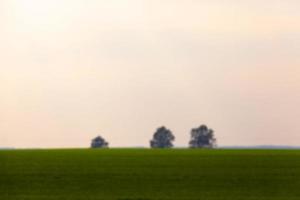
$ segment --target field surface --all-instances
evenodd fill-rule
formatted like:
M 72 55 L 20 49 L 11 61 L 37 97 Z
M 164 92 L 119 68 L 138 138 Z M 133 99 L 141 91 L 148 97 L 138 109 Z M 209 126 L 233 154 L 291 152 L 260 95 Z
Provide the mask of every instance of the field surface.
M 108 149 L 102 150 L 80 149 L 71 149 L 69 150 L 10 150 L 0 151 L 0 200 L 9 200 L 85 200 L 100 199 L 109 200 L 113 199 L 120 200 L 140 200 L 163 199 L 174 200 L 178 199 L 221 200 L 300 200 L 300 151 L 296 150 L 192 150 L 176 149 L 170 150 L 130 149 Z

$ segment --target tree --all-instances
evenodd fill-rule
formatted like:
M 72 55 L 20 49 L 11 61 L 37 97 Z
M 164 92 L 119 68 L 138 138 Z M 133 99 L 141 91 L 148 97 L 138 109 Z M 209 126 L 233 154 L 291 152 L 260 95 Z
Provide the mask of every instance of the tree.
M 191 130 L 191 139 L 189 143 L 190 147 L 193 148 L 212 148 L 216 147 L 216 140 L 214 137 L 214 131 L 211 129 L 207 129 L 209 128 L 205 125 L 201 125 L 199 128 L 195 128 Z
M 98 136 L 92 140 L 91 144 L 91 148 L 107 148 L 109 144 L 109 143 L 105 141 L 105 139 L 100 136 Z
M 153 138 L 150 142 L 150 146 L 153 148 L 169 148 L 173 147 L 173 146 L 172 142 L 176 139 L 175 138 L 171 131 L 167 129 L 163 126 L 163 127 L 158 128 L 156 132 L 154 133 Z

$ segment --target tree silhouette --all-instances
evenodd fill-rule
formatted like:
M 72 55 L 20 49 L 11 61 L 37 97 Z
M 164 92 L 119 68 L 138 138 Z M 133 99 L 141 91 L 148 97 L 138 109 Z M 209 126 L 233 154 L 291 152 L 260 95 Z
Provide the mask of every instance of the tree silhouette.
M 209 128 L 205 125 L 201 125 L 199 128 L 195 128 L 191 130 L 191 139 L 189 143 L 190 147 L 193 148 L 212 148 L 216 147 L 216 140 L 214 137 L 214 131 L 211 129 L 207 129 Z
M 105 141 L 105 139 L 100 136 L 98 136 L 92 140 L 91 144 L 91 148 L 107 148 L 109 144 L 109 143 Z
M 173 146 L 172 142 L 176 139 L 175 138 L 171 131 L 167 129 L 163 126 L 163 127 L 158 128 L 156 132 L 154 133 L 153 138 L 150 142 L 150 146 L 153 148 L 169 148 L 173 147 Z

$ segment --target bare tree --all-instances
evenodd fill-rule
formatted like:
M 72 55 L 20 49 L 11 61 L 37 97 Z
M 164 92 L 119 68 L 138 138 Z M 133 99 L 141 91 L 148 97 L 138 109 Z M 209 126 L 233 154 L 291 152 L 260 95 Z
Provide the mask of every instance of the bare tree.
M 107 148 L 109 144 L 109 143 L 105 141 L 105 139 L 100 136 L 95 137 L 97 138 L 92 139 L 91 146 L 91 148 Z
M 214 137 L 214 131 L 211 129 L 207 129 L 209 128 L 205 125 L 201 125 L 199 128 L 195 128 L 191 130 L 191 139 L 189 143 L 190 147 L 193 148 L 212 148 L 216 147 L 216 140 Z
M 156 132 L 154 133 L 153 138 L 150 142 L 150 146 L 153 148 L 169 148 L 173 147 L 173 146 L 172 142 L 176 139 L 175 138 L 171 131 L 167 129 L 163 126 L 163 127 L 158 128 Z

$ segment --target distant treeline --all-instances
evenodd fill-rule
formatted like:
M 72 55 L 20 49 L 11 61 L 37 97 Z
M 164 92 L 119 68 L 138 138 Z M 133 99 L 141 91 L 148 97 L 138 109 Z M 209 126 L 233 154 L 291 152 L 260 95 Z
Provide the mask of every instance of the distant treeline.
M 216 140 L 214 136 L 214 132 L 211 128 L 210 130 L 206 125 L 201 125 L 201 126 L 197 128 L 193 128 L 190 133 L 191 137 L 189 144 L 188 144 L 190 148 L 212 148 L 216 147 Z M 173 143 L 175 139 L 175 137 L 172 132 L 172 131 L 163 126 L 159 128 L 158 128 L 154 134 L 153 133 L 153 137 L 150 141 L 150 147 L 153 148 L 171 148 L 174 146 Z M 98 136 L 92 140 L 91 144 L 91 148 L 109 148 L 109 144 L 103 137 L 99 136 Z

